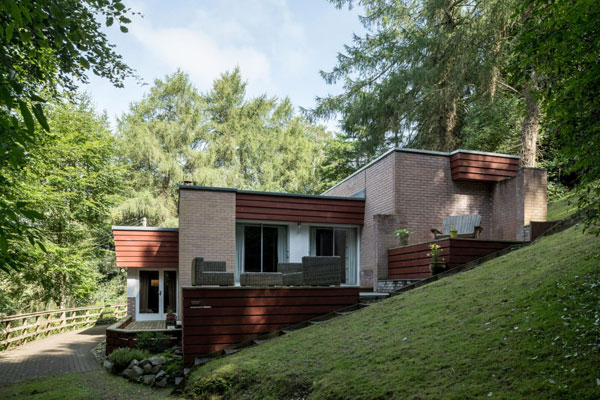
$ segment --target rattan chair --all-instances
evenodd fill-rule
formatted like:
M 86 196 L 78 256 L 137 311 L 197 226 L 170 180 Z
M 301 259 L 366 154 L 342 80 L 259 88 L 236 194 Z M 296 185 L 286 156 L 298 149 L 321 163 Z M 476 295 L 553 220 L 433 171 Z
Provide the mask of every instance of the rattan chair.
M 302 263 L 277 263 L 277 271 L 283 274 L 283 286 L 300 286 L 304 284 L 303 273 L 303 267 Z
M 481 222 L 481 216 L 478 214 L 466 214 L 462 215 L 447 216 L 443 221 L 442 231 L 435 229 L 431 229 L 435 239 L 450 238 L 450 232 L 452 226 L 457 230 L 459 238 L 478 238 L 483 228 L 480 226 Z
M 234 274 L 230 272 L 226 272 L 226 261 L 204 261 L 203 257 L 195 257 L 192 262 L 192 281 L 194 286 L 234 286 Z
M 240 282 L 241 286 L 255 286 L 259 287 L 268 286 L 283 286 L 283 274 L 276 272 L 247 272 L 240 274 Z
M 306 256 L 302 258 L 303 278 L 304 285 L 311 286 L 329 286 L 334 285 L 339 286 L 342 281 L 342 277 L 341 258 L 337 256 Z

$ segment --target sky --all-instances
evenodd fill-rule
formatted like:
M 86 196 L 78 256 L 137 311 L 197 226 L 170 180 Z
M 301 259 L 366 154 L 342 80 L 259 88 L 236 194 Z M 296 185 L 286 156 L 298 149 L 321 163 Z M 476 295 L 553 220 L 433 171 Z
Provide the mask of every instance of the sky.
M 319 74 L 319 70 L 330 71 L 336 64 L 336 57 L 345 44 L 351 44 L 353 33 L 360 34 L 364 32 L 358 18 L 360 9 L 337 9 L 326 0 L 186 0 L 160 1 L 125 0 L 124 4 L 143 15 L 133 17 L 127 33 L 123 33 L 115 26 L 106 29 L 109 40 L 116 45 L 116 49 L 143 80 L 143 85 L 129 78 L 122 89 L 113 87 L 107 80 L 93 76 L 83 89 L 90 93 L 98 108 L 107 112 L 113 128 L 117 117 L 128 111 L 130 103 L 140 100 L 154 80 L 181 69 L 189 74 L 199 92 L 209 91 L 213 82 L 222 73 L 239 66 L 242 76 L 247 82 L 247 92 L 250 97 L 266 94 L 270 96 L 289 97 L 296 107 L 312 108 L 316 104 L 315 97 L 341 93 L 341 85 L 327 85 Z M 335 126 L 335 121 L 323 122 L 332 130 Z

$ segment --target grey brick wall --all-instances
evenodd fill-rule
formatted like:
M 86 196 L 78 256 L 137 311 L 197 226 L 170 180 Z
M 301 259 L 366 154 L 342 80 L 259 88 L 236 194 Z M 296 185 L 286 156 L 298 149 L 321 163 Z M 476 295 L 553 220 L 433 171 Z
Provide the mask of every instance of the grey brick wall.
M 135 309 L 136 303 L 136 297 L 127 297 L 127 315 L 131 315 L 132 317 L 132 321 L 135 321 L 136 317 Z

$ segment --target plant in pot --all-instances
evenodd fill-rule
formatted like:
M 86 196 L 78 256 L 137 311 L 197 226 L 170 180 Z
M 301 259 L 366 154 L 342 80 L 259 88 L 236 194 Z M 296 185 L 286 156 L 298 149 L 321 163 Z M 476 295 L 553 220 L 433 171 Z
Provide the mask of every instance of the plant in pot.
M 166 326 L 167 328 L 176 326 L 176 322 L 177 318 L 176 315 L 170 307 L 167 311 L 166 320 Z
M 439 257 L 443 250 L 440 245 L 436 244 L 431 244 L 429 247 L 431 252 L 426 255 L 432 257 L 432 261 L 429 265 L 430 270 L 433 275 L 436 275 L 446 270 L 446 264 L 444 259 Z
M 458 236 L 458 232 L 457 228 L 452 225 L 451 224 L 450 231 L 450 238 L 457 238 Z
M 395 231 L 394 232 L 394 236 L 399 239 L 399 245 L 402 246 L 407 246 L 408 244 L 409 237 L 412 232 L 407 229 L 403 228 Z

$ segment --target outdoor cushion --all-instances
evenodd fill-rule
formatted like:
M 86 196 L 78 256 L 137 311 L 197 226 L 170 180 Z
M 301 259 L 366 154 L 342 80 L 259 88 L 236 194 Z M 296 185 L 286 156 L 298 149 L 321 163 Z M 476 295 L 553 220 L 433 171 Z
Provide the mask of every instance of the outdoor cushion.
M 478 238 L 480 233 L 484 229 L 480 226 L 481 222 L 481 216 L 478 214 L 466 214 L 462 215 L 457 215 L 446 217 L 443 222 L 443 228 L 441 232 L 436 229 L 430 229 L 436 239 L 450 236 L 450 230 L 452 226 L 457 229 L 459 237 Z

